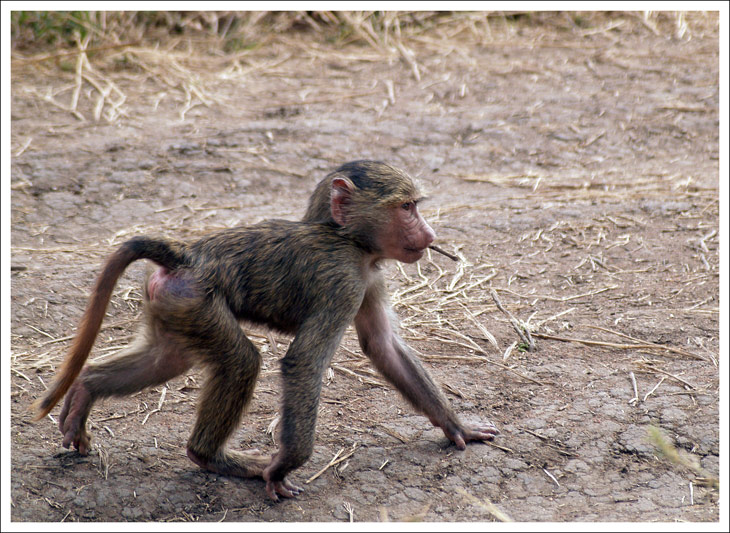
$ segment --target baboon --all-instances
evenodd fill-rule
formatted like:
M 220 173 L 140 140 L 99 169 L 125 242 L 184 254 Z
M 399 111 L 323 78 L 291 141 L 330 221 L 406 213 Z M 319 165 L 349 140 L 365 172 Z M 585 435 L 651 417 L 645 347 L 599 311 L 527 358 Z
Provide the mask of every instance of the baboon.
M 317 184 L 302 221 L 270 220 L 255 225 L 221 230 L 190 244 L 164 239 L 136 237 L 124 242 L 109 258 L 96 283 L 69 354 L 45 395 L 36 402 L 37 419 L 43 418 L 66 393 L 58 424 L 65 448 L 73 445 L 82 456 L 89 452 L 90 438 L 85 426 L 92 405 L 98 398 L 127 395 L 172 379 L 201 362 L 209 372 L 200 396 L 196 422 L 187 445 L 187 456 L 201 468 L 227 475 L 264 478 L 269 498 L 294 497 L 302 490 L 286 477 L 312 454 L 322 377 L 348 325 L 354 322 L 361 349 L 383 375 L 461 450 L 468 441 L 491 440 L 499 432 L 489 421 L 472 428 L 462 423 L 439 388 L 398 334 L 398 322 L 389 302 L 379 264 L 387 258 L 413 264 L 436 237 L 433 230 L 421 216 L 417 206 L 422 194 L 407 173 L 378 161 L 357 161 L 344 164 Z M 283 385 L 278 451 L 271 456 L 254 451 L 237 452 L 224 447 L 252 396 L 261 364 L 261 355 L 240 327 L 241 322 L 257 323 L 294 336 L 286 355 L 280 360 Z M 144 288 L 144 324 L 133 345 L 111 360 L 84 366 L 101 324 L 116 281 L 130 263 L 145 258 L 159 265 L 147 278 Z

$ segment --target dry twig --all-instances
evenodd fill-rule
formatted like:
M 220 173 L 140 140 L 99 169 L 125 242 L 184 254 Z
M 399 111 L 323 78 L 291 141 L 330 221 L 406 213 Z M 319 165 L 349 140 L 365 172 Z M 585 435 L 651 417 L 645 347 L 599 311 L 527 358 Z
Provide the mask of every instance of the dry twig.
M 527 351 L 535 351 L 535 345 L 528 326 L 523 325 L 508 311 L 504 308 L 495 290 L 491 289 L 489 293 L 500 311 L 502 311 L 509 319 L 511 324 L 522 341 Z
M 319 477 L 331 467 L 336 465 L 344 461 L 353 455 L 359 446 L 356 442 L 348 453 L 340 457 L 344 450 L 344 448 L 339 450 L 326 466 L 319 471 L 311 477 L 304 482 L 308 484 L 310 483 Z
M 565 342 L 574 342 L 588 345 L 625 350 L 648 350 L 665 351 L 682 354 L 698 360 L 708 361 L 707 359 L 701 356 L 675 348 L 651 343 L 636 343 L 632 344 L 622 343 L 615 343 L 604 341 L 597 341 L 586 339 L 570 338 L 541 333 L 534 333 L 535 337 L 554 340 Z
M 453 260 L 454 261 L 459 261 L 458 257 L 450 253 L 435 245 L 430 245 L 429 248 Z

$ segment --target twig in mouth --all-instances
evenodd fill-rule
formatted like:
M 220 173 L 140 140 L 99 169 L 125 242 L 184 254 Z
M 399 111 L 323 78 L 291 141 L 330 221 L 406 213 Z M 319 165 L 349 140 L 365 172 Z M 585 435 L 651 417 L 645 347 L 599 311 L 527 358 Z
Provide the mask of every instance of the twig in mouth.
M 460 259 L 456 256 L 446 251 L 435 245 L 429 245 L 429 248 L 437 252 L 442 254 L 451 259 L 454 261 L 459 261 Z

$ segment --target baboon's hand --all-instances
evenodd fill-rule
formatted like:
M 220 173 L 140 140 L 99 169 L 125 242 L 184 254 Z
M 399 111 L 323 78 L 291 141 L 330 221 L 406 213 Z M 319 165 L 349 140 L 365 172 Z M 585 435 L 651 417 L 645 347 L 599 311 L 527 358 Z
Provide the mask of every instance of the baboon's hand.
M 266 491 L 269 497 L 275 502 L 279 501 L 279 495 L 286 498 L 293 498 L 300 494 L 304 489 L 295 485 L 286 479 L 286 476 L 279 470 L 280 464 L 278 459 L 282 451 L 280 450 L 273 458 L 270 464 L 264 470 L 262 476 L 266 483 Z
M 267 480 L 266 485 L 266 491 L 268 495 L 273 501 L 277 502 L 279 501 L 278 494 L 286 498 L 293 498 L 300 494 L 304 489 L 293 484 L 286 479 L 279 481 L 273 481 Z
M 441 427 L 445 434 L 456 446 L 460 450 L 466 449 L 466 443 L 473 441 L 478 441 L 493 440 L 500 432 L 493 423 L 487 421 L 481 423 L 475 427 L 470 427 L 462 424 L 458 425 L 452 424 L 433 424 Z
M 58 427 L 63 435 L 63 447 L 68 448 L 72 445 L 76 448 L 81 455 L 87 455 L 90 449 L 90 443 L 91 437 L 86 431 L 85 424 L 91 405 L 91 395 L 85 386 L 82 381 L 77 380 L 68 391 L 59 419 Z

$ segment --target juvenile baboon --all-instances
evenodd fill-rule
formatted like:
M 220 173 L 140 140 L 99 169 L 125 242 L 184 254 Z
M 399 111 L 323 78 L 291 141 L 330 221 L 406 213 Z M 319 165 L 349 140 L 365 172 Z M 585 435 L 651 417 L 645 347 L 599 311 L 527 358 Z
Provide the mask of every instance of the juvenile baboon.
M 419 361 L 397 334 L 397 320 L 389 302 L 378 264 L 386 258 L 411 263 L 419 260 L 436 235 L 417 210 L 420 192 L 408 174 L 382 162 L 358 161 L 343 165 L 318 183 L 302 221 L 271 220 L 252 226 L 221 230 L 191 244 L 138 236 L 122 244 L 108 260 L 97 281 L 70 352 L 45 396 L 36 403 L 39 420 L 68 392 L 58 421 L 65 447 L 74 446 L 82 455 L 89 452 L 90 436 L 84 427 L 93 402 L 102 397 L 127 395 L 178 376 L 199 362 L 208 368 L 208 378 L 200 396 L 197 419 L 186 449 L 190 459 L 202 468 L 228 475 L 265 478 L 267 494 L 273 499 L 295 496 L 302 490 L 287 479 L 287 474 L 301 465 L 311 456 L 322 377 L 347 327 L 353 320 L 362 350 L 384 376 L 461 450 L 468 441 L 492 439 L 499 431 L 489 422 L 474 428 L 463 425 Z M 281 365 L 284 389 L 279 434 L 280 448 L 273 456 L 223 448 L 252 396 L 262 357 L 238 324 L 243 320 L 295 335 Z M 160 265 L 144 283 L 144 326 L 136 341 L 120 355 L 102 363 L 84 365 L 99 329 L 117 279 L 131 262 L 146 258 Z

